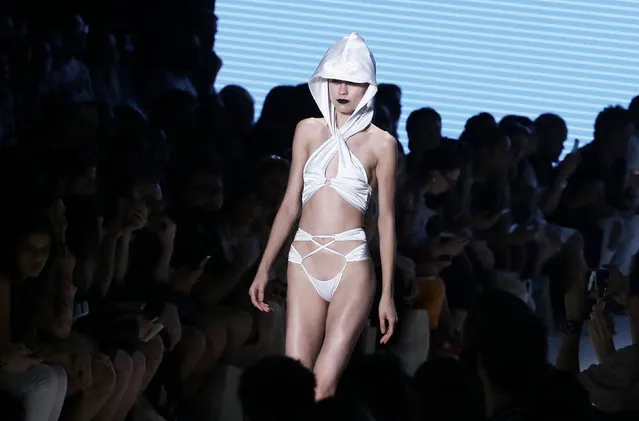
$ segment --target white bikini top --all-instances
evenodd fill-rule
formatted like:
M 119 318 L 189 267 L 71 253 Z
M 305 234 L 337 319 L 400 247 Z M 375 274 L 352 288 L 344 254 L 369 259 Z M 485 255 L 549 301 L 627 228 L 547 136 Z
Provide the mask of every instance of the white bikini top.
M 360 35 L 353 33 L 336 42 L 327 52 L 316 70 L 309 83 L 311 93 L 330 129 L 332 136 L 318 147 L 310 156 L 304 167 L 302 201 L 303 206 L 320 188 L 326 186 L 332 188 L 345 200 L 362 213 L 366 212 L 372 191 L 364 165 L 350 150 L 346 141 L 354 135 L 366 129 L 372 122 L 374 109 L 373 98 L 377 92 L 375 59 Z M 368 83 L 369 87 L 355 111 L 339 129 L 336 124 L 336 113 L 329 96 L 328 80 L 338 80 L 356 83 Z M 338 168 L 334 177 L 326 178 L 326 170 L 336 153 L 338 157 Z

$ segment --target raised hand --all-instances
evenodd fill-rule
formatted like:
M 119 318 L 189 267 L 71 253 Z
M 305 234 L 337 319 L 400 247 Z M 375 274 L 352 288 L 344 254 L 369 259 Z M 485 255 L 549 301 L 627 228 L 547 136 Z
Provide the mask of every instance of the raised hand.
M 615 350 L 612 327 L 610 322 L 606 317 L 603 311 L 605 303 L 601 302 L 593 307 L 588 325 L 589 336 L 597 357 L 600 362 L 607 357 L 613 354 Z

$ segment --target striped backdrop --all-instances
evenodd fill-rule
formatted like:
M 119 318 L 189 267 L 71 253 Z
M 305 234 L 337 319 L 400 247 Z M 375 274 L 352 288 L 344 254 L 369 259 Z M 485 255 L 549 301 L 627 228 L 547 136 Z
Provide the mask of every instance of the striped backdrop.
M 268 90 L 277 85 L 302 83 L 309 78 L 326 49 L 337 39 L 351 32 L 360 32 L 376 55 L 378 67 L 378 81 L 398 84 L 403 89 L 403 108 L 399 137 L 406 144 L 405 121 L 410 111 L 423 106 L 432 106 L 442 114 L 444 136 L 458 137 L 467 118 L 481 111 L 491 112 L 498 118 L 511 112 L 534 117 L 543 112 L 557 112 L 565 118 L 569 127 L 569 139 L 580 138 L 582 146 L 592 138 L 592 125 L 597 112 L 609 103 L 627 105 L 633 96 L 639 94 L 639 0 L 446 0 L 436 1 L 414 0 L 216 0 L 216 10 L 219 20 L 216 50 L 225 63 L 217 80 L 217 89 L 231 83 L 245 86 L 255 98 L 257 116 Z

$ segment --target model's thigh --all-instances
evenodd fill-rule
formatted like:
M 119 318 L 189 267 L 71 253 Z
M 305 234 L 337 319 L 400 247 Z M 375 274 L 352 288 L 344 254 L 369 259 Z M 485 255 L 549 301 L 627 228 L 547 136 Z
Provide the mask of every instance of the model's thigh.
M 345 367 L 362 330 L 367 322 L 376 287 L 374 276 L 370 261 L 349 263 L 340 284 L 331 301 L 328 309 L 325 339 L 315 366 L 315 373 L 317 377 L 318 387 L 334 387 L 339 376 Z
M 287 315 L 286 338 L 285 352 L 287 356 L 298 360 L 306 367 L 312 370 L 321 346 L 325 331 L 328 303 L 321 298 L 300 266 L 294 263 L 289 263 L 288 272 L 287 305 L 286 311 Z

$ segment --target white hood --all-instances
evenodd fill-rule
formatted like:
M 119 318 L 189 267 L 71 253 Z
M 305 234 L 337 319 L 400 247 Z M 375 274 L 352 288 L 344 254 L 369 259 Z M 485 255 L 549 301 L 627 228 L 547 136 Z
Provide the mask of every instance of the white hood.
M 376 71 L 376 64 L 373 55 L 360 35 L 355 32 L 337 41 L 329 48 L 309 82 L 310 91 L 322 114 L 326 120 L 332 133 L 336 135 L 336 126 L 335 109 L 330 100 L 328 81 L 332 79 L 356 83 L 368 83 L 369 86 L 364 96 L 354 112 L 339 130 L 345 140 L 363 130 L 372 123 L 374 108 L 373 98 L 377 92 Z

